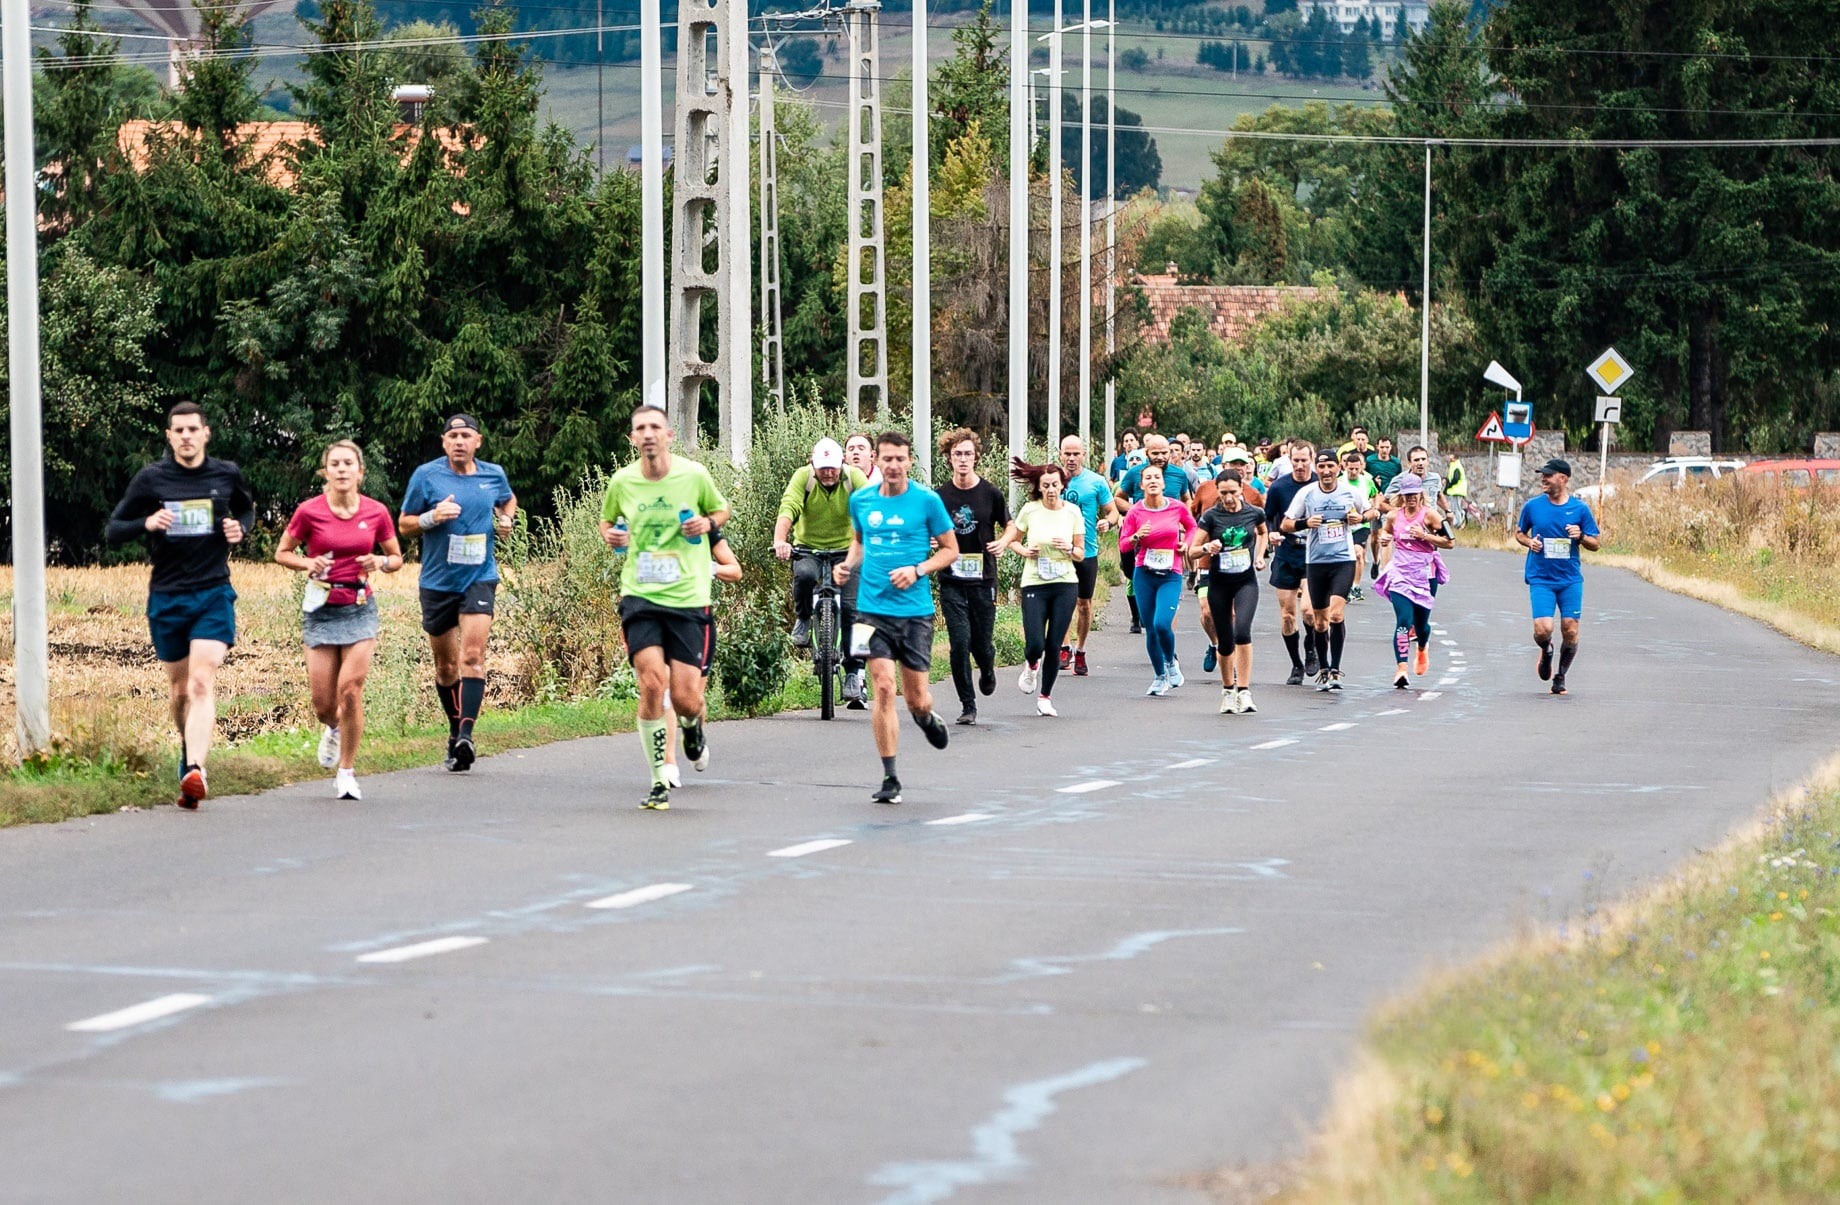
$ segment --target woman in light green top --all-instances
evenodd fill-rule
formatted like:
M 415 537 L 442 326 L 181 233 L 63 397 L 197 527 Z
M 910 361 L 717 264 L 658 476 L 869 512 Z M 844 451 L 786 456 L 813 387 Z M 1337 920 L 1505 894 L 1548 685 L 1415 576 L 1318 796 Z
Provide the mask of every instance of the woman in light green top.
M 1024 505 L 996 543 L 998 553 L 1012 545 L 1024 559 L 1021 602 L 1027 666 L 1019 677 L 1019 688 L 1026 693 L 1037 693 L 1036 714 L 1051 717 L 1057 714 L 1050 697 L 1059 671 L 1059 657 L 1043 655 L 1060 648 L 1077 604 L 1076 564 L 1084 557 L 1084 521 L 1080 511 L 1062 499 L 1066 473 L 1058 463 L 1039 465 L 1013 461 L 1012 477 L 1029 485 L 1031 501 Z

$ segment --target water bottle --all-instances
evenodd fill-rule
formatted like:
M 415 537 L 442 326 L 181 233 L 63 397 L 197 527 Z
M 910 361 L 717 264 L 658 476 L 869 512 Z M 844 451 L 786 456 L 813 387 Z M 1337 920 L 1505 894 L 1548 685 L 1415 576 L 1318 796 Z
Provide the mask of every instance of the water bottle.
M 613 526 L 613 530 L 622 534 L 627 533 L 628 527 L 626 518 L 622 515 L 616 521 Z M 625 548 L 614 548 L 612 550 L 615 556 L 623 555 L 626 550 Z
M 682 508 L 679 513 L 680 525 L 695 517 L 695 512 L 688 508 Z M 693 544 L 701 544 L 701 536 L 685 536 L 687 542 Z

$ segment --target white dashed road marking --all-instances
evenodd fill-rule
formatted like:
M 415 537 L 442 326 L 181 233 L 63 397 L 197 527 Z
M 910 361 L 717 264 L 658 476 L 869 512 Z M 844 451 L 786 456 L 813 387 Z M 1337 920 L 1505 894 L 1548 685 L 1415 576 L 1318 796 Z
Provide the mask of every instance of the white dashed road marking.
M 692 890 L 694 885 L 682 883 L 657 883 L 588 902 L 585 906 L 592 909 L 624 909 Z
M 1216 759 L 1210 758 L 1195 758 L 1172 765 L 1166 768 L 1173 771 L 1197 768 L 1214 763 Z
M 1445 677 L 1440 679 L 1437 684 L 1440 686 L 1446 686 L 1458 684 L 1460 679 L 1453 677 Z
M 1093 780 L 1058 788 L 1059 793 L 1078 794 L 1084 794 L 1120 785 L 1116 780 Z
M 1438 691 L 1427 691 L 1419 696 L 1421 700 L 1434 700 L 1441 697 L 1442 692 Z
M 973 812 L 928 821 L 924 822 L 930 826 L 946 826 L 972 823 L 990 818 L 990 814 Z
M 1393 708 L 1376 713 L 1376 717 L 1381 717 L 1405 714 L 1409 714 L 1409 709 L 1399 708 Z
M 206 994 L 178 993 L 164 996 L 126 1008 L 71 1023 L 65 1026 L 68 1031 L 94 1033 L 111 1032 L 159 1019 L 209 1003 L 212 998 Z
M 1328 732 L 1332 732 L 1348 730 L 1356 726 L 1354 722 L 1339 722 L 1320 727 L 1317 731 Z
M 1441 639 L 1439 644 L 1449 647 L 1454 647 L 1458 643 L 1454 640 L 1448 639 Z
M 796 858 L 848 845 L 852 843 L 849 839 L 820 839 L 777 849 L 769 852 L 766 856 L 780 858 Z
M 487 944 L 488 938 L 473 936 L 452 936 L 369 953 L 358 956 L 357 962 L 379 964 L 398 963 Z
M 1298 743 L 1295 739 L 1276 739 L 1252 746 L 1251 749 L 1255 751 L 1274 749 Z

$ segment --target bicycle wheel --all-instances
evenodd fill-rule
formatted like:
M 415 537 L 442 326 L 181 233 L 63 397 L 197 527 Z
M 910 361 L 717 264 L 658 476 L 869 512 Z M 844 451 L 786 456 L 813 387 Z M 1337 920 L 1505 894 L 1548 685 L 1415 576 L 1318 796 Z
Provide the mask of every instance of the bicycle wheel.
M 828 590 L 820 594 L 814 611 L 812 655 L 814 671 L 818 678 L 820 690 L 820 715 L 822 720 L 832 720 L 834 716 L 838 688 L 836 668 L 838 663 L 837 640 L 837 606 L 835 596 Z

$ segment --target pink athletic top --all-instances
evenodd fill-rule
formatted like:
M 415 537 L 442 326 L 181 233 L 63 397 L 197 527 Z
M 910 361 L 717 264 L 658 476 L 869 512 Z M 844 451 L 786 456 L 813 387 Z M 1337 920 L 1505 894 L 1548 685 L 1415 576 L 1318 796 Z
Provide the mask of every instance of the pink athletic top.
M 1123 521 L 1120 534 L 1121 541 L 1137 533 L 1134 566 L 1175 569 L 1181 562 L 1179 549 L 1195 526 L 1194 518 L 1186 506 L 1167 497 L 1162 510 L 1151 510 L 1141 501 L 1133 505 Z M 1175 554 L 1167 566 L 1146 566 L 1147 554 L 1153 551 L 1167 550 Z
M 297 509 L 288 526 L 306 556 L 313 557 L 328 553 L 334 557 L 327 581 L 347 584 L 364 582 L 368 577 L 357 567 L 356 558 L 373 552 L 376 546 L 395 537 L 394 523 L 388 508 L 378 501 L 361 496 L 356 514 L 347 519 L 334 514 L 325 495 L 321 494 L 302 503 Z M 335 588 L 327 601 L 335 606 L 357 602 L 357 591 L 347 588 Z

